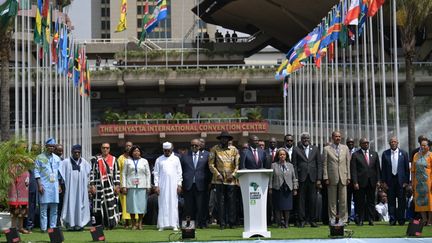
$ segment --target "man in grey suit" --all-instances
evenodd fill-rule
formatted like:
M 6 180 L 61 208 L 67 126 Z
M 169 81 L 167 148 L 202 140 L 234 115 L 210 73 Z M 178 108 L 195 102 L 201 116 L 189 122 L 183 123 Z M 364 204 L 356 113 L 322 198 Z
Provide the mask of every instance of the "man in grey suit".
M 328 211 L 330 218 L 330 222 L 335 222 L 337 215 L 342 222 L 348 222 L 347 205 L 346 195 L 347 191 L 346 187 L 350 182 L 350 155 L 348 147 L 346 145 L 340 144 L 341 140 L 341 133 L 335 130 L 332 134 L 333 143 L 328 146 L 324 147 L 323 174 L 323 179 L 328 189 Z
M 306 220 L 306 207 L 309 213 L 309 222 L 312 227 L 319 227 L 316 223 L 316 211 L 317 189 L 321 187 L 322 171 L 322 162 L 320 153 L 317 147 L 310 144 L 310 135 L 304 132 L 301 136 L 301 142 L 298 146 L 294 148 L 292 155 L 292 159 L 299 183 L 299 221 L 300 219 L 299 227 L 304 227 Z

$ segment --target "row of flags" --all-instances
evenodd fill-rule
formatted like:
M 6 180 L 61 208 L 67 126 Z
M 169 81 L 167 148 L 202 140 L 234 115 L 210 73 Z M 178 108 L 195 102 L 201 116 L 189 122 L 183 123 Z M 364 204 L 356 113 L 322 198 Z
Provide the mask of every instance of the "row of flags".
M 157 0 L 156 5 L 155 5 L 153 0 L 154 11 L 150 14 L 149 11 L 149 4 L 148 0 L 145 3 L 144 12 L 144 16 L 142 20 L 142 30 L 138 45 L 140 45 L 142 41 L 146 38 L 147 34 L 151 33 L 158 25 L 162 21 L 167 18 L 168 11 L 167 10 L 167 4 L 166 0 Z M 115 32 L 121 32 L 127 29 L 127 0 L 121 0 L 120 11 L 120 19 Z
M 57 15 L 54 26 L 52 25 L 53 19 L 51 0 L 37 0 L 34 33 L 34 42 L 39 45 L 41 45 L 40 54 L 41 52 L 40 58 L 42 60 L 44 52 L 47 56 L 51 51 L 50 64 L 57 66 L 56 73 L 67 76 L 69 81 L 73 81 L 74 86 L 79 88 L 80 94 L 83 96 L 90 96 L 90 79 L 89 66 L 85 52 L 85 48 L 84 46 L 74 42 L 74 40 L 67 25 L 63 22 L 58 14 Z
M 313 58 L 316 66 L 320 67 L 322 57 L 328 53 L 331 60 L 334 58 L 334 45 L 337 40 L 343 48 L 354 43 L 355 39 L 361 36 L 367 17 L 373 17 L 377 12 L 380 7 L 384 4 L 385 0 L 351 0 L 348 8 L 348 0 L 342 0 L 339 4 L 335 6 L 317 27 L 305 37 L 295 44 L 286 55 L 286 59 L 281 64 L 276 71 L 275 78 L 279 80 L 285 80 L 285 78 L 305 65 L 308 60 Z

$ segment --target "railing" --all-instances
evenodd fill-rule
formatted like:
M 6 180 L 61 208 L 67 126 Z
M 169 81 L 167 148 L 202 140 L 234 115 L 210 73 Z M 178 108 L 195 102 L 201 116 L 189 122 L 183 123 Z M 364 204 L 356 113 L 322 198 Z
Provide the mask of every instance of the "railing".
M 118 120 L 115 124 L 123 124 L 127 125 L 132 124 L 182 124 L 203 123 L 223 123 L 240 122 L 244 122 L 248 121 L 248 117 L 241 117 L 239 118 L 195 118 L 173 119 L 169 119 L 171 118 L 163 119 L 122 119 Z

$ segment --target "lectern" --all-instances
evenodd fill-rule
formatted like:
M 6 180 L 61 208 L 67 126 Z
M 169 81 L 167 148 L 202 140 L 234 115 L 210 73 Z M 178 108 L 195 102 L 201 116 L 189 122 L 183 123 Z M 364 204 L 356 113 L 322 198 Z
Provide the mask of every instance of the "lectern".
M 241 189 L 243 203 L 244 217 L 244 231 L 242 235 L 243 238 L 249 238 L 253 236 L 259 236 L 269 238 L 271 237 L 271 232 L 267 230 L 267 198 L 269 179 L 274 170 L 268 169 L 248 170 L 237 170 L 237 176 L 239 180 Z

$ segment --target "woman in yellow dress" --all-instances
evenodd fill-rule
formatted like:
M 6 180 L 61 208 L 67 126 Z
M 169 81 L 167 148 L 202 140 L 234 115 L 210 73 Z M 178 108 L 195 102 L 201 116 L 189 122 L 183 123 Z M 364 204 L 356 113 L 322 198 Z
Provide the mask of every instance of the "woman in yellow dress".
M 423 223 L 426 225 L 432 225 L 432 154 L 430 151 L 429 142 L 426 138 L 421 140 L 420 145 L 420 150 L 414 156 L 413 162 L 411 167 L 412 175 L 413 191 L 415 207 L 415 211 L 421 213 Z

